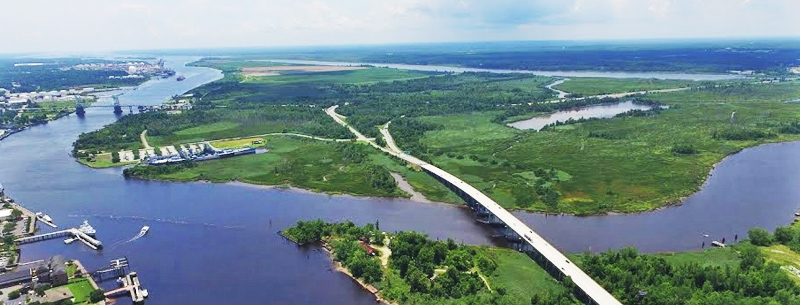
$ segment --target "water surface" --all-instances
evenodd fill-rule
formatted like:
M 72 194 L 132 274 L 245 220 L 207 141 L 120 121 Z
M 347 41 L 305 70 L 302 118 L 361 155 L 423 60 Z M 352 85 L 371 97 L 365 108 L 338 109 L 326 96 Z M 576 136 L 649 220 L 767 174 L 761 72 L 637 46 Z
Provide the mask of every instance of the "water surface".
M 352 66 L 358 66 L 367 65 L 377 67 L 434 72 L 451 72 L 455 73 L 468 72 L 514 73 L 530 74 L 543 76 L 558 77 L 580 77 L 603 78 L 632 78 L 655 79 L 664 79 L 706 81 L 726 80 L 744 78 L 742 75 L 722 74 L 701 74 L 666 72 L 616 72 L 594 71 L 553 71 L 529 70 L 488 69 L 430 65 L 397 64 L 379 63 L 340 62 L 330 61 L 294 60 L 278 59 L 271 59 L 266 61 L 280 63 L 307 65 Z
M 0 142 L 0 179 L 9 195 L 33 210 L 49 213 L 61 228 L 77 225 L 86 218 L 98 229 L 98 236 L 108 247 L 98 253 L 78 243 L 67 245 L 58 240 L 22 246 L 22 261 L 29 261 L 61 253 L 84 262 L 90 270 L 105 266 L 110 259 L 127 256 L 151 294 L 147 304 L 374 304 L 374 299 L 342 274 L 330 271 L 330 259 L 315 248 L 298 248 L 275 233 L 301 220 L 321 218 L 331 221 L 351 220 L 360 224 L 378 221 L 384 231 L 417 230 L 438 238 L 452 238 L 468 244 L 492 244 L 491 233 L 474 221 L 467 210 L 451 205 L 397 200 L 324 195 L 297 191 L 229 184 L 155 182 L 123 179 L 120 169 L 93 170 L 76 163 L 69 155 L 71 144 L 80 133 L 95 130 L 116 120 L 109 108 L 88 108 L 85 119 L 70 116 L 20 132 Z M 748 149 L 727 159 L 716 168 L 702 191 L 688 198 L 683 206 L 643 214 L 593 217 L 553 216 L 520 212 L 514 213 L 565 252 L 599 251 L 633 244 L 644 252 L 698 250 L 706 233 L 717 239 L 743 236 L 753 225 L 769 229 L 790 223 L 800 202 L 800 143 L 784 143 Z M 122 104 L 159 104 L 171 96 L 220 77 L 220 71 L 204 68 L 182 66 L 195 58 L 166 58 L 179 74 L 188 77 L 183 83 L 171 79 L 150 81 L 120 97 Z M 122 243 L 137 234 L 144 224 L 152 227 L 147 236 L 130 243 Z M 121 304 L 130 304 L 129 299 L 122 299 Z
M 539 116 L 525 120 L 509 123 L 508 126 L 520 129 L 530 129 L 538 131 L 548 125 L 559 122 L 565 122 L 569 120 L 587 119 L 594 118 L 611 118 L 618 114 L 624 113 L 633 110 L 647 110 L 652 109 L 652 106 L 633 103 L 632 101 L 596 105 L 576 108 L 559 111 L 548 115 Z

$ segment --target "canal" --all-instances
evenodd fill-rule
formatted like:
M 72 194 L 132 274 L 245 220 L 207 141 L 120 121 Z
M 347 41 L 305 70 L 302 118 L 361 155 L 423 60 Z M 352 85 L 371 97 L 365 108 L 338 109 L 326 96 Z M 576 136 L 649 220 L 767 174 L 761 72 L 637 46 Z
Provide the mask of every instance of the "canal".
M 61 228 L 79 225 L 84 219 L 91 221 L 107 248 L 100 252 L 93 251 L 78 243 L 67 245 L 58 240 L 23 246 L 22 261 L 29 261 L 61 253 L 67 257 L 80 259 L 90 270 L 104 266 L 112 259 L 127 256 L 150 292 L 149 304 L 374 304 L 374 298 L 365 293 L 342 274 L 331 271 L 328 256 L 314 248 L 298 248 L 275 233 L 299 220 L 321 218 L 331 221 L 351 220 L 361 224 L 378 220 L 385 231 L 418 230 L 440 239 L 451 238 L 468 244 L 491 244 L 490 233 L 475 223 L 466 209 L 450 205 L 399 200 L 335 196 L 238 184 L 172 183 L 123 179 L 120 169 L 93 170 L 76 163 L 69 155 L 71 144 L 80 133 L 95 130 L 115 121 L 116 117 L 106 108 L 89 108 L 84 119 L 72 115 L 16 134 L 0 142 L 0 179 L 9 195 L 32 210 L 47 212 Z M 551 216 L 520 212 L 516 214 L 559 248 L 567 252 L 596 251 L 633 245 L 647 252 L 695 250 L 699 248 L 705 233 L 714 238 L 744 236 L 750 227 L 759 226 L 770 229 L 789 223 L 800 202 L 800 142 L 752 147 L 721 162 L 701 191 L 687 199 L 684 205 L 650 213 L 591 217 Z M 166 58 L 177 72 L 188 77 L 183 83 L 168 79 L 152 80 L 120 97 L 121 104 L 159 104 L 172 96 L 221 77 L 221 72 L 212 69 L 184 66 L 197 58 Z M 147 236 L 126 244 L 145 225 L 152 227 Z

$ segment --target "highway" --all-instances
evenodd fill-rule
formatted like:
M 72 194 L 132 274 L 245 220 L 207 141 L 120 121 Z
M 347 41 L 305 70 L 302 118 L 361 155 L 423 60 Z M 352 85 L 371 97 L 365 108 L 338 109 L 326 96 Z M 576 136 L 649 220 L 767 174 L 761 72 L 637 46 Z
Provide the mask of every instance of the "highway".
M 524 223 L 483 193 L 457 177 L 437 167 L 412 156 L 404 153 L 397 148 L 388 131 L 389 122 L 380 129 L 387 143 L 392 142 L 392 149 L 381 147 L 368 139 L 345 121 L 345 117 L 334 112 L 338 106 L 331 106 L 324 111 L 337 122 L 350 130 L 361 140 L 369 142 L 372 146 L 419 167 L 429 174 L 459 190 L 487 210 L 514 232 L 529 246 L 560 272 L 564 276 L 571 278 L 572 282 L 591 300 L 592 304 L 605 305 L 622 305 L 614 297 L 542 237 Z

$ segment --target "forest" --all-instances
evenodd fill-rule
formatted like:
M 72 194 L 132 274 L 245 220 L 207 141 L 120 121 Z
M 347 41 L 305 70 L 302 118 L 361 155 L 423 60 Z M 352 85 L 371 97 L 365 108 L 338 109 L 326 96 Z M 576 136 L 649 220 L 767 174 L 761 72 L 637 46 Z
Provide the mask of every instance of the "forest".
M 707 40 L 676 40 L 640 42 L 558 41 L 514 41 L 510 42 L 414 44 L 373 47 L 361 46 L 357 48 L 309 49 L 276 50 L 256 49 L 240 52 L 240 57 L 257 58 L 265 57 L 291 59 L 379 63 L 394 63 L 432 65 L 448 65 L 478 68 L 573 71 L 578 70 L 601 71 L 669 71 L 726 73 L 732 70 L 753 70 L 781 74 L 786 74 L 785 68 L 796 64 L 796 60 L 800 55 L 796 41 L 786 40 Z
M 530 304 L 530 299 L 522 299 L 517 295 L 511 295 L 499 282 L 484 282 L 484 278 L 497 279 L 498 261 L 492 258 L 492 252 L 483 247 L 461 245 L 450 239 L 442 241 L 431 240 L 427 235 L 409 231 L 388 234 L 381 232 L 379 222 L 358 226 L 349 221 L 338 223 L 327 223 L 321 220 L 299 221 L 296 225 L 282 231 L 283 235 L 299 244 L 310 244 L 321 243 L 332 250 L 333 259 L 349 269 L 353 276 L 373 285 L 379 289 L 379 293 L 384 299 L 404 304 Z M 387 241 L 391 255 L 386 266 L 382 266 L 377 254 L 372 254 L 366 249 L 374 249 L 380 251 Z M 565 290 L 556 287 L 552 295 L 571 297 L 564 294 Z

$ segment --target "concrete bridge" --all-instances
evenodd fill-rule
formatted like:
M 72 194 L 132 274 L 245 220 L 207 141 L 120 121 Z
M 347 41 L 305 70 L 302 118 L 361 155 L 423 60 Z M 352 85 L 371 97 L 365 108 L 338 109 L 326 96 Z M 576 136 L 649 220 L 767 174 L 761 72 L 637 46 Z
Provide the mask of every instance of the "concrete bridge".
M 552 275 L 562 280 L 567 277 L 575 284 L 577 296 L 588 304 L 605 305 L 622 305 L 620 302 L 547 241 L 524 223 L 483 193 L 457 177 L 435 166 L 396 149 L 388 149 L 380 146 L 373 141 L 367 141 L 372 146 L 400 159 L 417 166 L 446 186 L 462 198 L 474 212 L 478 221 L 495 227 L 497 231 L 511 244 L 514 249 L 525 252 L 541 265 Z M 347 123 L 344 117 L 334 112 L 338 106 L 334 106 L 325 110 L 327 114 L 340 124 L 348 128 L 362 141 L 367 138 Z M 387 143 L 395 143 L 388 131 L 388 123 L 381 130 Z

